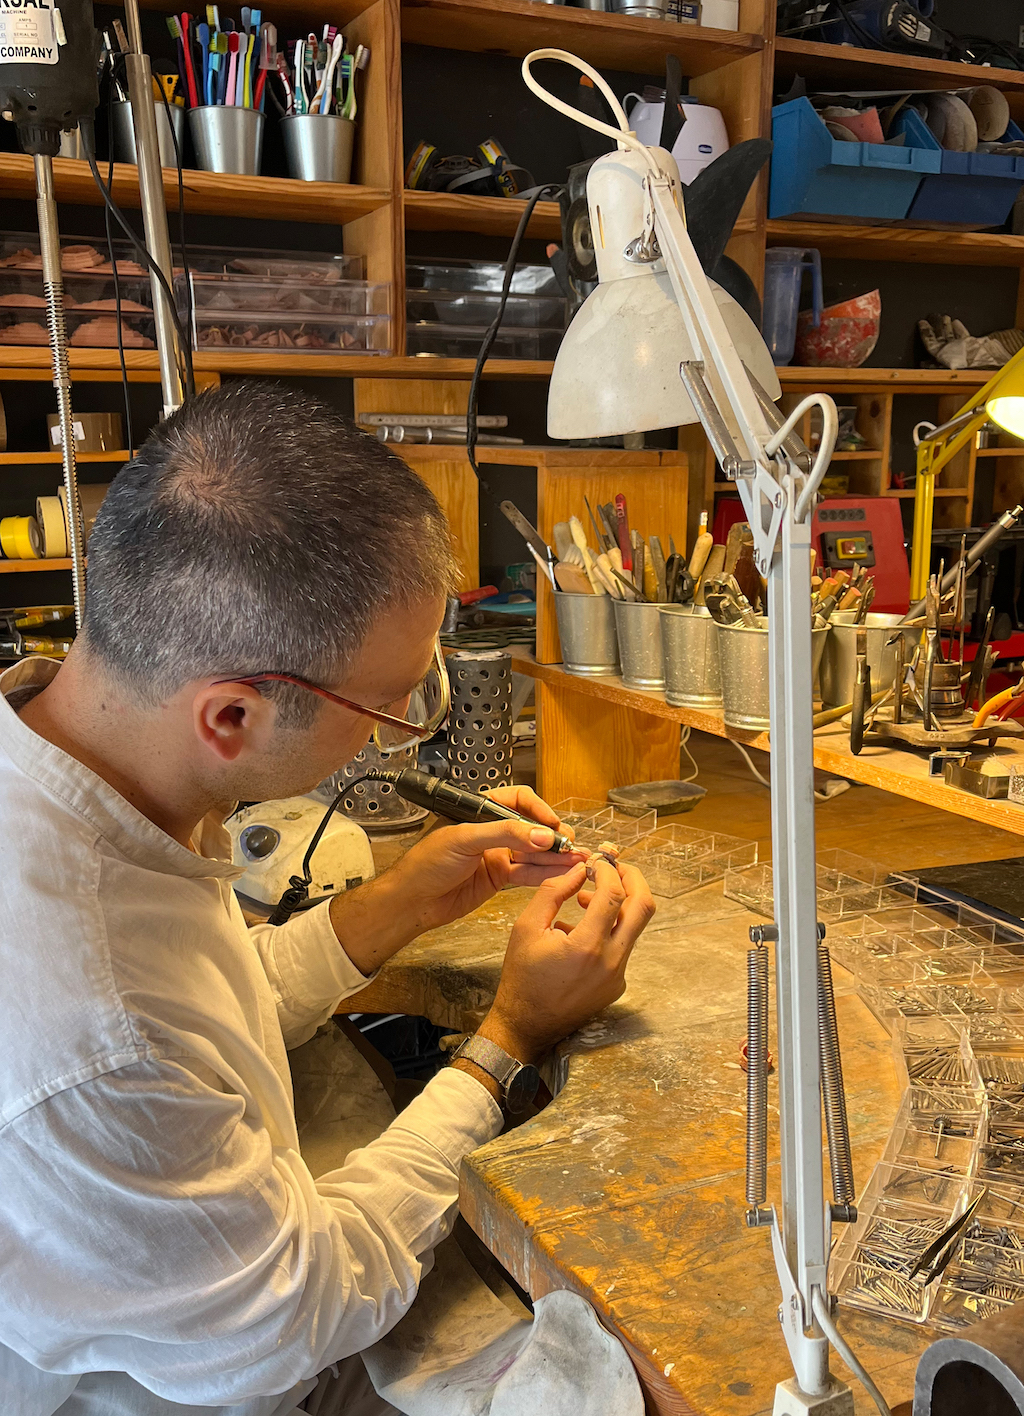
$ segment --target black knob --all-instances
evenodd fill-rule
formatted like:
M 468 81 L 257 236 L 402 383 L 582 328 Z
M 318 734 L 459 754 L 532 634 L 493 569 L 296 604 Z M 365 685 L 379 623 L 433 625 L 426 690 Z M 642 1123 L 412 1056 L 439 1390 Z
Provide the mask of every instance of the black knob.
M 280 833 L 273 828 L 266 825 L 255 825 L 242 832 L 241 843 L 244 854 L 249 858 L 257 860 L 264 859 L 274 852 L 280 840 Z

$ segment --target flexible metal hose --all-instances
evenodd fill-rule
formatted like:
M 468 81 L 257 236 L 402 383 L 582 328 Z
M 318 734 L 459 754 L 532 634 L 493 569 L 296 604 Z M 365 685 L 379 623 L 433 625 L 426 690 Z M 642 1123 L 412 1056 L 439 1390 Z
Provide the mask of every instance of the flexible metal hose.
M 841 1205 L 852 1205 L 855 1195 L 852 1159 L 829 950 L 822 942 L 818 944 L 818 1010 L 820 1067 L 834 1200 Z
M 46 300 L 46 313 L 61 434 L 63 471 L 67 505 L 67 536 L 71 565 L 76 628 L 81 628 L 85 600 L 84 533 L 79 498 L 71 394 L 71 382 L 68 358 L 61 259 L 51 157 L 35 155 L 34 160 L 44 293 Z
M 748 1205 L 757 1208 L 765 1202 L 767 1190 L 767 1110 L 769 961 L 767 947 L 757 947 L 747 953 L 748 1005 L 747 1073 L 746 1197 Z

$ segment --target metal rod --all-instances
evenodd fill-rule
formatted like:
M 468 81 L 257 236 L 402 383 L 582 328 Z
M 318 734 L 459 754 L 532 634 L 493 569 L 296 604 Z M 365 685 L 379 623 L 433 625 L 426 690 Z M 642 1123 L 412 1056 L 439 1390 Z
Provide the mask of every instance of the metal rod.
M 968 570 L 976 564 L 1007 529 L 1015 525 L 1024 513 L 1024 506 L 1017 505 L 1000 516 L 967 551 L 966 562 Z M 960 573 L 959 564 L 955 564 L 943 575 L 940 588 L 942 594 L 952 587 Z M 912 604 L 900 623 L 908 623 L 919 617 L 925 607 L 926 596 Z
M 85 603 L 84 533 L 79 496 L 64 304 L 64 296 L 57 212 L 53 182 L 52 158 L 37 154 L 33 158 L 35 175 L 43 282 L 61 438 L 63 475 L 67 506 L 67 532 L 71 566 L 76 629 L 81 629 Z
M 126 29 L 130 50 L 124 55 L 135 136 L 140 194 L 146 244 L 152 259 L 163 275 L 169 290 L 173 288 L 173 271 L 157 133 L 150 64 L 144 52 L 137 0 L 125 0 Z M 157 276 L 150 273 L 163 403 L 163 416 L 167 417 L 183 404 L 185 393 L 182 377 L 182 353 L 171 304 Z

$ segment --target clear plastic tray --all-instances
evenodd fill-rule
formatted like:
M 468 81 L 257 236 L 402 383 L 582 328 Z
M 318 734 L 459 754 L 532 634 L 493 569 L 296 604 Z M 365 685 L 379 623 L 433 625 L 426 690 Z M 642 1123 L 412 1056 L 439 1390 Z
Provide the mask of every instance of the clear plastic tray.
M 956 1267 L 940 1284 L 931 1307 L 929 1318 L 931 1325 L 943 1331 L 954 1332 L 988 1317 L 992 1317 L 1024 1299 L 1024 1284 L 1009 1283 L 1004 1280 L 990 1283 L 983 1280 L 970 1289 L 958 1285 L 969 1278 Z
M 90 238 L 67 235 L 61 237 L 62 273 L 66 279 L 74 275 L 111 276 L 110 254 L 105 238 Z M 41 277 L 42 265 L 38 232 L 25 233 L 0 233 L 0 271 Z M 112 244 L 119 275 L 126 278 L 138 278 L 148 280 L 148 271 L 138 261 L 134 248 L 128 240 L 116 239 Z
M 386 354 L 390 347 L 390 317 L 386 315 L 331 315 L 312 317 L 280 311 L 274 314 L 197 310 L 192 314 L 196 347 L 272 348 L 282 353 L 308 354 L 317 352 L 355 354 Z
M 406 291 L 407 316 L 410 323 L 431 322 L 462 327 L 486 327 L 496 318 L 500 303 L 500 294 L 419 289 L 411 288 Z M 564 297 L 557 295 L 509 295 L 502 318 L 502 326 L 528 329 L 564 331 L 567 321 L 567 303 Z
M 425 321 L 407 324 L 407 352 L 411 355 L 433 355 L 438 357 L 475 359 L 487 332 L 487 326 L 459 326 Z M 510 328 L 503 324 L 492 346 L 491 358 L 549 360 L 555 357 L 563 335 L 563 329 Z
M 265 315 L 283 313 L 319 320 L 330 315 L 365 315 L 388 316 L 390 304 L 390 284 L 341 279 L 331 284 L 311 284 L 295 278 L 271 278 L 257 279 L 246 276 L 196 272 L 190 276 L 192 302 L 197 315 L 235 313 Z M 180 276 L 175 281 L 176 300 L 180 310 L 184 310 L 186 289 L 184 278 Z
M 364 280 L 366 259 L 362 256 L 334 255 L 298 251 L 294 252 L 254 248 L 241 250 L 214 246 L 190 246 L 187 252 L 190 271 L 198 273 L 218 273 L 227 278 L 244 280 L 254 278 L 300 283 L 306 286 L 332 286 L 340 282 Z
M 71 347 L 116 348 L 118 344 L 118 323 L 114 311 L 95 312 L 72 309 L 66 312 L 67 341 Z M 49 345 L 49 335 L 45 320 L 45 312 L 34 309 L 0 308 L 0 345 Z M 121 322 L 123 342 L 126 348 L 153 349 L 155 344 L 152 312 L 123 314 Z
M 568 825 L 576 829 L 585 824 L 608 807 L 607 801 L 576 797 L 571 797 L 554 804 L 552 808 L 563 825 Z
M 678 824 L 672 824 L 659 827 L 646 837 L 636 850 L 665 854 L 681 860 L 690 860 L 711 856 L 721 859 L 731 868 L 737 869 L 757 862 L 758 850 L 757 842 L 717 832 L 709 832 Z
M 434 258 L 406 259 L 406 287 L 435 291 L 478 292 L 501 293 L 505 274 L 503 263 L 466 259 Z M 562 295 L 552 267 L 544 265 L 519 264 L 515 269 L 510 290 L 513 295 Z

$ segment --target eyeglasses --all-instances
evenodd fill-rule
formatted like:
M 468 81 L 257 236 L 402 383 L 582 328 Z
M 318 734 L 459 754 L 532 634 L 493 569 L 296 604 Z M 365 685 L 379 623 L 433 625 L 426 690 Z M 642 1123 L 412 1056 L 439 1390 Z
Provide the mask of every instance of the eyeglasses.
M 303 688 L 335 704 L 373 720 L 376 724 L 373 735 L 375 744 L 380 751 L 386 753 L 401 750 L 431 736 L 444 725 L 450 709 L 450 684 L 440 641 L 435 640 L 433 661 L 425 676 L 413 689 L 409 697 L 408 718 L 401 718 L 357 704 L 300 677 L 283 673 L 269 672 L 220 680 L 216 683 L 239 683 L 255 686 L 267 682 L 280 682 Z

